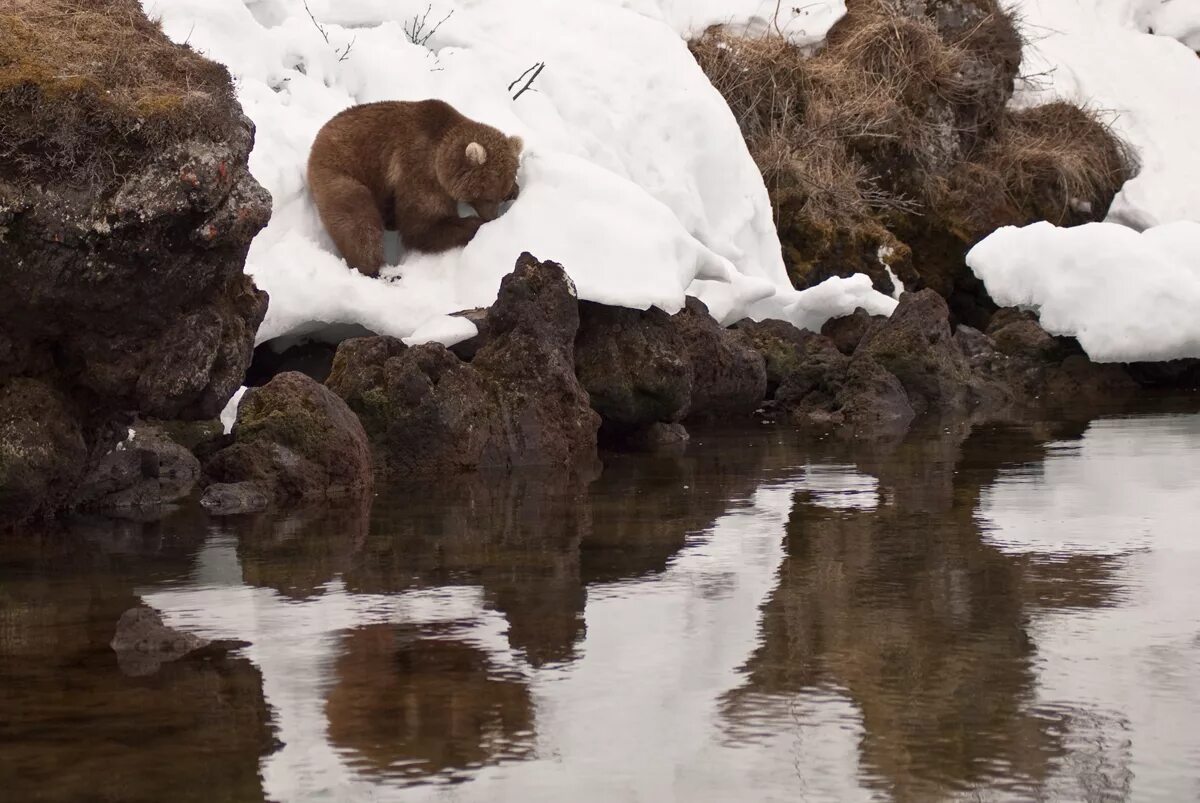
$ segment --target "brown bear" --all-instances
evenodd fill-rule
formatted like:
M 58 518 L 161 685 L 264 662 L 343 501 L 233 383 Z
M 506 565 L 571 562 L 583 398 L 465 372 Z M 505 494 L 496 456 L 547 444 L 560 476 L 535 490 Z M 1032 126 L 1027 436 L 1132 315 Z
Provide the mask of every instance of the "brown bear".
M 497 217 L 500 204 L 517 196 L 516 175 L 523 141 L 463 115 L 442 100 L 412 102 L 387 101 L 352 106 L 333 117 L 319 130 L 311 150 L 307 171 L 309 188 L 322 221 L 348 265 L 371 277 L 377 275 L 384 262 L 383 231 L 398 230 L 405 248 L 437 253 L 468 243 L 482 224 Z M 471 203 L 480 217 L 463 218 L 458 215 L 458 202 Z

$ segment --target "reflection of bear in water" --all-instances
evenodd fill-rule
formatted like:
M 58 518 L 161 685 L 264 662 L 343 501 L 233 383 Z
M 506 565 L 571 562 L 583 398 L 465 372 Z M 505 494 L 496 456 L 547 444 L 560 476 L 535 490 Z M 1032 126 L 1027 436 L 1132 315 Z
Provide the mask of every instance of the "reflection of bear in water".
M 308 183 L 322 221 L 348 265 L 374 277 L 384 264 L 383 233 L 386 228 L 398 231 L 406 248 L 434 253 L 467 244 L 482 223 L 497 217 L 500 204 L 515 197 L 521 140 L 463 116 L 447 103 L 437 100 L 413 102 L 378 102 L 351 107 L 330 119 L 317 134 L 308 162 Z M 460 218 L 458 213 L 459 201 L 473 205 L 480 217 Z

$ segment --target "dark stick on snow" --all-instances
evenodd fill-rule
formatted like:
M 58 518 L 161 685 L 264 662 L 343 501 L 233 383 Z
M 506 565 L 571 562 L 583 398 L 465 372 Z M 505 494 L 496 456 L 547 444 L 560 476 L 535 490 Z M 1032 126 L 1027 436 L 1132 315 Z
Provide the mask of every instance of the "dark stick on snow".
M 514 101 L 527 91 L 531 91 L 531 87 L 534 81 L 545 67 L 545 62 L 538 62 L 529 68 L 524 72 L 513 82 L 509 86 L 509 91 L 524 78 L 528 75 L 530 76 L 524 85 L 513 97 Z

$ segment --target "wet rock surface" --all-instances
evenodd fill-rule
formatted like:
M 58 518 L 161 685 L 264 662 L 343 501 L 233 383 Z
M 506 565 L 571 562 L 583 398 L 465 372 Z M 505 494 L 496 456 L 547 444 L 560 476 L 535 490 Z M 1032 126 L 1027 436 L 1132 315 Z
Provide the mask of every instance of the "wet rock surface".
M 560 265 L 522 254 L 513 273 L 503 279 L 497 301 L 487 313 L 487 338 L 476 345 L 469 364 L 441 345 L 427 344 L 410 348 L 390 337 L 350 339 L 340 346 L 328 384 L 358 414 L 370 438 L 379 467 L 394 476 L 450 474 L 473 469 L 525 465 L 565 465 L 595 458 L 599 419 L 575 373 L 575 340 L 579 327 L 578 302 L 572 285 Z
M 251 482 L 276 501 L 333 497 L 365 492 L 371 487 L 373 479 L 370 451 L 366 434 L 359 420 L 338 395 L 303 374 L 289 372 L 278 375 L 262 387 L 250 389 L 242 399 L 233 431 L 233 443 L 211 456 L 203 467 L 211 481 L 223 483 Z
M 74 484 L 83 473 L 87 457 L 86 443 L 76 416 L 64 396 L 41 382 L 20 377 L 0 386 L 0 527 L 7 522 L 18 522 L 36 515 L 52 511 L 66 501 Z
M 1126 366 L 1091 363 L 1073 339 L 1053 337 L 1042 330 L 1033 314 L 1012 309 L 998 310 L 987 333 L 962 324 L 951 331 L 949 308 L 943 299 L 931 290 L 904 294 L 891 318 L 875 318 L 859 313 L 827 324 L 822 335 L 796 330 L 789 334 L 776 331 L 771 339 L 757 338 L 765 352 L 786 343 L 792 352 L 786 358 L 768 355 L 768 362 L 797 366 L 782 380 L 768 406 L 773 414 L 801 424 L 826 429 L 844 428 L 850 435 L 878 435 L 902 431 L 919 419 L 961 418 L 1001 420 L 1032 408 L 1102 403 L 1130 396 L 1137 387 Z
M 761 404 L 766 395 L 768 380 L 766 361 L 762 353 L 756 350 L 750 337 L 742 331 L 721 327 L 709 314 L 706 306 L 699 299 L 688 297 L 685 309 L 673 316 L 684 342 L 693 373 L 692 401 L 687 414 L 687 420 L 725 420 L 750 417 Z
M 687 341 L 674 319 L 656 307 L 645 311 L 580 302 L 580 327 L 575 342 L 575 372 L 590 398 L 591 405 L 607 425 L 626 428 L 646 426 L 660 422 L 677 422 L 691 407 L 694 379 L 694 367 L 687 350 Z
M 235 483 L 214 483 L 206 487 L 200 501 L 201 507 L 211 515 L 219 516 L 255 513 L 266 509 L 270 504 L 270 497 L 257 483 L 246 481 Z
M 189 449 L 174 440 L 163 426 L 134 421 L 125 440 L 120 442 L 91 468 L 74 494 L 72 506 L 87 510 L 114 513 L 132 510 L 151 510 L 183 500 L 193 492 L 201 476 L 200 462 Z
M 24 378 L 55 388 L 63 400 L 54 406 L 59 429 L 77 431 L 94 460 L 102 459 L 121 437 L 118 423 L 131 413 L 170 419 L 214 418 L 241 382 L 249 362 L 254 334 L 266 311 L 266 297 L 241 270 L 251 240 L 270 218 L 271 198 L 246 169 L 254 130 L 236 102 L 227 72 L 185 47 L 174 45 L 144 17 L 137 3 L 121 0 L 102 13 L 83 7 L 50 17 L 32 34 L 70 58 L 97 45 L 83 15 L 103 13 L 114 38 L 128 36 L 138 47 L 125 54 L 130 69 L 103 82 L 82 80 L 62 86 L 22 61 L 20 50 L 0 91 L 0 118 L 4 132 L 0 162 L 0 389 Z M 47 486 L 69 485 L 78 475 L 75 435 L 47 440 L 59 452 L 41 462 Z M 63 503 L 68 493 L 49 493 L 36 502 L 6 507 L 25 515 Z M 153 81 L 159 104 L 149 113 L 137 75 Z M 97 68 L 81 61 L 77 71 Z

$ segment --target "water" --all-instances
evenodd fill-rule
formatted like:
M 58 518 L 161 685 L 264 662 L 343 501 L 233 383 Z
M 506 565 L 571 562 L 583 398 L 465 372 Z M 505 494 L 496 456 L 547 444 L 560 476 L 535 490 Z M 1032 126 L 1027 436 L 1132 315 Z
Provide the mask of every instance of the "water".
M 779 428 L 698 436 L 684 456 L 613 458 L 595 480 L 534 473 L 381 489 L 373 503 L 235 522 L 185 512 L 158 523 L 80 521 L 66 531 L 0 542 L 0 799 L 69 801 L 420 800 L 451 801 L 1196 800 L 1200 787 L 1200 414 L 1175 412 L 985 427 L 959 424 L 876 443 L 808 439 Z M 251 644 L 226 656 L 166 663 L 153 675 L 129 674 L 108 646 L 118 617 L 140 601 L 152 605 L 176 628 Z

